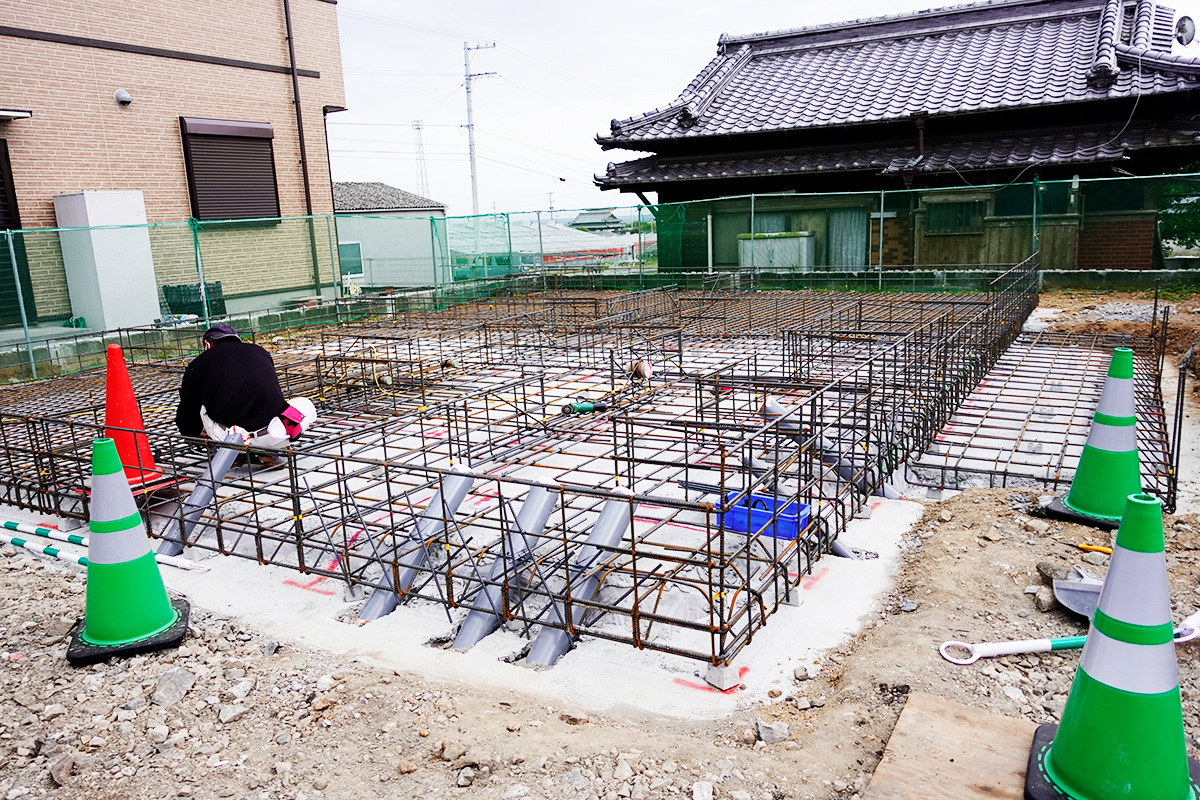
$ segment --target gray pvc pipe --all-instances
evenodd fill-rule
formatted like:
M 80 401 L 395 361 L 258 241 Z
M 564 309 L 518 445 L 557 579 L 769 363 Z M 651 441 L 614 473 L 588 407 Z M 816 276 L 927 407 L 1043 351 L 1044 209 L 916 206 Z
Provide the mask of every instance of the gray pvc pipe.
M 515 522 L 515 530 L 508 535 L 508 566 L 514 568 L 529 558 L 536 546 L 536 537 L 540 535 L 546 526 L 549 516 L 557 505 L 558 493 L 542 486 L 534 486 L 528 492 Z M 499 627 L 503 609 L 501 584 L 505 571 L 505 560 L 498 556 L 492 563 L 487 579 L 481 590 L 482 602 L 492 611 L 472 610 L 466 617 L 453 643 L 453 648 L 457 650 L 467 650 Z
M 570 567 L 571 588 L 574 600 L 590 601 L 598 591 L 601 580 L 601 573 L 592 566 L 600 560 L 604 552 L 600 547 L 613 548 L 620 543 L 630 522 L 631 500 L 611 499 L 604 506 L 584 547 L 579 550 Z M 571 635 L 567 630 L 544 626 L 526 658 L 526 664 L 530 666 L 552 666 L 570 649 Z M 571 627 L 580 624 L 585 608 L 577 603 L 572 603 Z M 565 605 L 557 603 L 557 620 L 565 620 Z
M 393 587 L 390 571 L 385 567 L 382 578 L 385 586 L 374 589 L 358 616 L 360 622 L 372 621 L 393 612 L 398 604 L 398 592 L 407 592 L 417 571 L 424 567 L 428 556 L 427 545 L 431 538 L 441 534 L 446 528 L 446 519 L 451 518 L 475 482 L 474 476 L 450 473 L 444 476 L 441 488 L 432 498 L 405 543 L 416 546 L 400 556 L 397 573 L 398 583 Z
M 832 467 L 837 474 L 847 480 L 853 480 L 857 489 L 865 495 L 870 474 L 857 476 L 858 469 L 853 457 L 843 454 L 834 442 L 819 434 L 814 442 L 818 455 L 822 462 Z M 802 443 L 800 422 L 794 412 L 772 397 L 768 397 L 764 403 L 761 413 L 765 420 L 770 421 L 779 419 L 779 430 L 798 442 Z M 898 499 L 902 494 L 884 480 L 876 494 L 889 499 Z
M 180 516 L 172 519 L 163 535 L 157 554 L 177 556 L 183 552 L 183 542 L 190 534 L 205 509 L 210 505 L 216 494 L 217 488 L 229 470 L 240 451 L 230 447 L 219 447 L 201 478 L 180 510 Z M 240 433 L 230 430 L 225 440 L 225 444 L 242 444 L 243 440 Z M 182 517 L 182 534 L 180 523 Z

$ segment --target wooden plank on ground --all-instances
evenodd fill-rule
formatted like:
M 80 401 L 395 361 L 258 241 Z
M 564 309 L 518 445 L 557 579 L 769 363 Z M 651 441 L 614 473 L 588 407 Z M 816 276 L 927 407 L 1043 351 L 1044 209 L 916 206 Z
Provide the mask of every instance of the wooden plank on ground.
M 974 708 L 927 694 L 911 692 L 866 793 L 866 800 L 932 800 L 937 797 L 961 800 L 1022 800 L 1025 770 L 1036 724 Z

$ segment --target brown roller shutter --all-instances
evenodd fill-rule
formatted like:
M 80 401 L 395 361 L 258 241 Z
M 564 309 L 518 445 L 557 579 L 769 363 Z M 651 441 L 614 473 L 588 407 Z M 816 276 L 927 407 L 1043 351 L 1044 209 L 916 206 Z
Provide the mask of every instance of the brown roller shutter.
M 181 120 L 193 215 L 198 220 L 246 219 L 279 217 L 280 213 L 270 127 L 261 123 L 245 123 L 255 126 L 253 132 L 241 135 L 211 135 L 190 132 L 198 128 L 208 130 L 221 121 L 185 119 Z M 227 123 L 225 130 L 237 131 L 239 123 Z M 268 133 L 263 135 L 263 126 Z

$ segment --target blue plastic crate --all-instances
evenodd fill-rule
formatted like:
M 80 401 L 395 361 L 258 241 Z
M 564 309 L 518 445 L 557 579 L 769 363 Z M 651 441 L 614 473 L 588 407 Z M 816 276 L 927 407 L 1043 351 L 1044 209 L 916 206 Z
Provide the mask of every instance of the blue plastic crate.
M 722 515 L 726 529 L 746 533 L 754 533 L 770 522 L 769 526 L 762 530 L 762 534 L 781 539 L 795 539 L 800 531 L 807 527 L 810 514 L 810 505 L 793 501 L 780 508 L 782 501 L 774 496 L 752 493 L 744 497 L 737 504 L 732 503 L 740 492 L 734 491 L 726 494 Z M 778 515 L 772 520 L 778 509 Z

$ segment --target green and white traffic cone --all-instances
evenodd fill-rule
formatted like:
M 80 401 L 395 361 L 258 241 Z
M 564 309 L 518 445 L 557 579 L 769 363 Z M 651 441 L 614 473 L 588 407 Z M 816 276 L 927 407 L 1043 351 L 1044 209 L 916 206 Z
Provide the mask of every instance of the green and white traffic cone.
M 187 631 L 189 604 L 181 598 L 169 600 L 113 439 L 101 438 L 93 441 L 86 603 L 85 619 L 71 631 L 67 659 L 72 665 L 85 665 L 117 656 L 126 656 L 180 645 Z
M 1147 494 L 1129 495 L 1114 548 L 1111 562 L 1060 725 L 1041 725 L 1035 734 L 1026 774 L 1025 800 L 1196 800 L 1200 783 L 1200 764 L 1187 757 L 1164 550 L 1161 501 Z
M 1053 517 L 1109 530 L 1117 528 L 1120 523 L 1126 496 L 1141 492 L 1141 476 L 1137 445 L 1132 349 L 1115 348 L 1106 381 L 1081 458 L 1066 498 L 1055 498 L 1046 508 L 1046 513 Z

